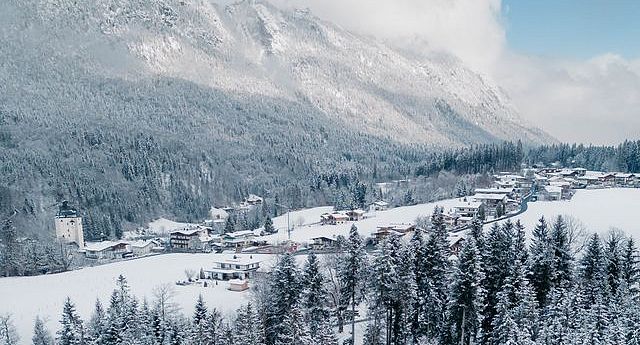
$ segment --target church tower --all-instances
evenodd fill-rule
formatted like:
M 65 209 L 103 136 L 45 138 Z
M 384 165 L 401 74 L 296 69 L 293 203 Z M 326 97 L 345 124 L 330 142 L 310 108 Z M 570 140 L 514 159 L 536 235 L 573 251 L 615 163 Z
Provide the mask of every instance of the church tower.
M 55 223 L 56 237 L 66 243 L 75 243 L 80 249 L 84 248 L 84 240 L 82 220 L 77 211 L 68 204 L 68 201 L 63 201 L 55 218 Z

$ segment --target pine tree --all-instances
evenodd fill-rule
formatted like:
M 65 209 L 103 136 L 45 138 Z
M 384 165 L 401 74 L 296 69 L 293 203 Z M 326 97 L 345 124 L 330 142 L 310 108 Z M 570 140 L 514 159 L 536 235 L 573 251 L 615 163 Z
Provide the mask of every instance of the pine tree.
M 206 330 L 203 336 L 203 340 L 205 344 L 213 344 L 217 345 L 222 343 L 223 333 L 224 330 L 222 317 L 219 312 L 215 308 L 207 315 L 206 322 Z
M 633 238 L 629 237 L 626 242 L 623 251 L 622 258 L 621 271 L 622 279 L 625 284 L 629 289 L 633 289 L 637 285 L 639 276 L 638 275 L 639 270 L 638 263 L 638 259 L 637 250 Z
M 102 305 L 100 300 L 96 300 L 94 311 L 87 325 L 87 339 L 89 343 L 94 344 L 102 344 L 101 339 L 101 335 L 105 328 L 105 313 Z
M 61 323 L 61 328 L 58 332 L 58 345 L 75 345 L 84 344 L 84 333 L 82 321 L 76 312 L 74 305 L 69 298 L 67 298 L 64 305 Z
M 289 312 L 285 316 L 281 323 L 280 331 L 277 335 L 275 339 L 274 345 L 309 345 L 313 344 L 312 338 L 310 336 L 303 317 L 301 309 L 297 306 L 293 306 Z
M 271 217 L 267 216 L 267 217 L 264 224 L 264 231 L 268 234 L 272 234 L 276 232 L 276 230 L 274 227 Z
M 325 286 L 325 280 L 320 270 L 319 263 L 316 255 L 312 252 L 308 257 L 303 272 L 303 300 L 302 305 L 306 312 L 305 320 L 309 327 L 311 337 L 315 339 L 321 327 L 325 324 L 325 320 L 330 317 L 330 313 L 326 305 L 327 298 L 328 298 Z
M 364 248 L 363 241 L 356 226 L 352 225 L 349 236 L 345 256 L 340 265 L 338 274 L 341 281 L 341 292 L 342 300 L 345 301 L 344 305 L 351 305 L 352 321 L 352 344 L 355 337 L 355 310 L 362 297 L 363 283 L 363 276 L 365 271 L 366 261 L 366 254 Z
M 207 344 L 205 341 L 206 326 L 207 318 L 207 309 L 203 299 L 202 295 L 200 294 L 196 303 L 191 328 L 191 332 L 189 336 L 190 344 L 197 345 L 203 345 Z
M 620 291 L 620 286 L 623 280 L 622 273 L 623 258 L 622 257 L 622 249 L 624 237 L 618 231 L 611 231 L 607 239 L 605 246 L 605 256 L 606 262 L 605 267 L 607 278 L 607 292 L 610 298 L 617 296 Z
M 602 302 L 602 295 L 606 293 L 605 290 L 607 286 L 606 280 L 605 261 L 600 239 L 598 234 L 593 234 L 589 239 L 585 252 L 580 262 L 580 275 L 582 287 L 582 307 L 588 309 L 598 301 Z
M 53 345 L 54 343 L 53 338 L 44 324 L 43 320 L 39 317 L 36 317 L 34 328 L 34 334 L 32 338 L 32 345 Z
M 552 271 L 553 262 L 552 249 L 550 245 L 548 225 L 544 217 L 541 217 L 532 233 L 532 242 L 530 251 L 531 257 L 530 270 L 531 274 L 530 279 L 533 288 L 536 293 L 536 298 L 540 307 L 544 307 L 547 302 L 547 297 L 552 285 Z
M 476 247 L 476 241 L 473 237 L 469 237 L 465 243 L 460 254 L 452 279 L 447 312 L 447 330 L 445 333 L 446 343 L 451 344 L 470 345 L 475 343 L 475 337 L 479 330 L 480 322 L 480 314 L 483 296 L 482 287 L 480 283 L 483 279 L 482 274 L 480 254 Z
M 424 326 L 428 337 L 435 340 L 439 339 L 444 335 L 445 327 L 445 317 L 447 306 L 448 278 L 450 249 L 449 251 L 448 233 L 444 221 L 442 208 L 436 207 L 431 217 L 431 230 L 425 246 L 426 257 L 425 258 L 425 265 L 427 280 L 428 291 L 425 297 L 425 304 L 429 306 Z
M 249 303 L 245 306 L 240 308 L 237 313 L 237 317 L 235 321 L 235 325 L 234 340 L 235 344 L 252 345 L 259 345 L 264 343 L 264 333 L 261 328 L 261 323 L 251 303 Z
M 573 263 L 573 259 L 571 249 L 571 244 L 568 237 L 567 226 L 562 216 L 558 216 L 552 227 L 550 234 L 550 238 L 553 255 L 551 284 L 556 287 L 564 286 L 572 283 L 572 275 L 573 271 L 572 267 Z
M 283 320 L 298 304 L 301 291 L 300 274 L 295 259 L 289 252 L 280 257 L 269 279 L 270 287 L 270 295 L 267 303 L 268 307 L 265 322 L 265 340 L 268 345 L 275 345 L 278 338 L 285 331 L 284 327 Z
M 427 335 L 427 331 L 425 325 L 428 318 L 428 311 L 430 307 L 427 303 L 427 299 L 431 288 L 427 268 L 428 250 L 424 236 L 424 232 L 421 228 L 417 228 L 414 232 L 410 243 L 411 249 L 414 254 L 414 262 L 412 266 L 414 270 L 416 291 L 416 299 L 413 307 L 412 326 L 412 332 L 417 340 Z

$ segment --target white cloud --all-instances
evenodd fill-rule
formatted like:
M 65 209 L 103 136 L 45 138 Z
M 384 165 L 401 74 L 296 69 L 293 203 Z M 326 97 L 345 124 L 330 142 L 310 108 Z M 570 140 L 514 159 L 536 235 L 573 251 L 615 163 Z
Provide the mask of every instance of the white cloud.
M 314 14 L 354 31 L 374 36 L 387 41 L 414 48 L 448 52 L 458 57 L 472 68 L 487 75 L 501 86 L 512 98 L 526 120 L 539 126 L 563 141 L 603 144 L 617 143 L 627 138 L 640 138 L 640 60 L 630 61 L 613 54 L 605 54 L 586 61 L 540 58 L 521 55 L 509 50 L 505 37 L 505 26 L 501 17 L 501 0 L 271 0 L 274 4 L 300 8 L 309 7 Z

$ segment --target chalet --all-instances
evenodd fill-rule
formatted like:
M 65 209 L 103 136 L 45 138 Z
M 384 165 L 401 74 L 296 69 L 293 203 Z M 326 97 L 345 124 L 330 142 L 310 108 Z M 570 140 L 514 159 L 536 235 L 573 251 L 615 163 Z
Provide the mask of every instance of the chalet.
M 255 233 L 251 230 L 247 230 L 243 231 L 238 231 L 222 235 L 222 243 L 224 247 L 231 248 L 237 248 L 235 249 L 247 247 L 253 245 L 255 237 Z
M 448 227 L 454 227 L 458 226 L 458 220 L 460 217 L 460 215 L 455 213 L 452 211 L 447 213 L 443 213 L 443 219 L 445 223 Z
M 452 207 L 452 212 L 461 217 L 467 217 L 471 218 L 475 217 L 478 213 L 483 203 L 476 201 L 462 201 Z
M 548 177 L 542 175 L 536 174 L 534 177 L 535 183 L 540 186 L 543 186 L 548 184 Z
M 153 248 L 160 247 L 159 243 L 153 240 L 148 241 L 140 240 L 139 241 L 135 241 L 129 243 L 131 251 L 135 256 L 141 256 L 149 254 L 153 251 Z
M 571 188 L 573 186 L 573 182 L 562 179 L 564 180 L 553 181 L 549 183 L 549 186 L 562 188 L 561 189 L 561 198 L 570 198 Z
M 576 169 L 562 169 L 564 170 L 560 171 L 559 176 L 561 176 L 567 178 L 575 178 L 584 175 L 580 175 L 580 172 L 575 170 Z
M 203 227 L 197 227 L 195 228 L 183 229 L 170 232 L 170 247 L 175 250 L 190 250 L 190 251 L 202 249 L 202 243 L 200 239 L 201 235 L 203 237 L 208 236 L 208 229 Z
M 555 201 L 563 199 L 562 198 L 563 192 L 562 187 L 558 186 L 553 186 L 549 185 L 551 186 L 545 186 L 544 191 L 544 199 L 547 200 Z
M 349 221 L 358 221 L 364 219 L 365 211 L 360 209 L 354 209 L 356 210 L 351 210 L 346 212 L 346 214 L 348 217 Z
M 337 240 L 333 238 L 322 236 L 318 237 L 316 237 L 312 238 L 313 242 L 311 245 L 312 249 L 319 250 L 334 248 L 337 246 Z
M 245 199 L 245 203 L 252 206 L 259 205 L 263 203 L 263 198 L 259 196 L 252 194 L 251 194 Z
M 218 233 L 222 233 L 226 224 L 226 222 L 229 216 L 229 212 L 224 209 L 225 208 L 220 208 L 212 207 L 209 212 L 210 219 L 205 220 L 205 225 L 211 227 L 214 232 Z
M 576 181 L 578 181 L 583 185 L 587 187 L 590 186 L 594 186 L 600 184 L 600 179 L 596 176 L 588 175 L 584 175 L 586 176 L 580 176 L 576 178 Z
M 600 181 L 600 183 L 606 186 L 612 186 L 614 185 L 616 180 L 615 175 L 614 173 L 604 173 L 598 177 Z
M 389 208 L 389 204 L 386 202 L 381 200 L 373 202 L 370 206 L 370 210 L 373 211 L 384 211 L 388 209 Z
M 549 167 L 545 168 L 542 168 L 538 170 L 538 174 L 540 174 L 546 176 L 550 174 L 556 174 L 561 172 L 562 170 L 562 169 L 555 167 Z
M 477 193 L 472 196 L 472 199 L 478 202 L 482 203 L 489 208 L 496 208 L 500 204 L 506 204 L 507 200 L 507 194 L 489 193 Z
M 321 215 L 321 224 L 325 225 L 328 224 L 333 225 L 346 223 L 349 219 L 349 216 L 345 214 L 339 212 L 336 212 L 332 213 L 326 213 Z
M 578 168 L 574 168 L 573 170 L 576 174 L 577 177 L 582 177 L 586 175 L 587 171 L 587 169 L 579 167 Z
M 415 230 L 416 226 L 412 224 L 399 223 L 397 224 L 391 224 L 382 226 L 378 226 L 376 230 L 373 235 L 379 241 L 389 236 L 403 236 L 406 234 Z
M 229 285 L 228 290 L 239 292 L 245 291 L 245 290 L 249 289 L 248 280 L 244 279 L 233 279 L 229 280 Z
M 635 183 L 635 175 L 631 173 L 615 173 L 614 176 L 615 184 L 619 186 L 627 186 L 631 185 Z
M 85 249 L 85 257 L 92 259 L 110 259 L 121 258 L 126 253 L 131 253 L 130 245 L 124 241 L 100 241 L 102 242 L 86 243 Z
M 260 267 L 261 260 L 256 259 L 251 255 L 233 255 L 217 260 L 213 262 L 213 267 L 209 269 L 204 269 L 205 278 L 218 280 L 245 279 L 252 278 Z

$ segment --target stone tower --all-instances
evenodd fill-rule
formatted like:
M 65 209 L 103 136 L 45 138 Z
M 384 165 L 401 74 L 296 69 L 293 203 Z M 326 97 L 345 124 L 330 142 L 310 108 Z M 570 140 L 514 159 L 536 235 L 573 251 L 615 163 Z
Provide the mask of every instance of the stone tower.
M 80 249 L 84 248 L 84 240 L 82 220 L 77 211 L 68 204 L 68 201 L 63 201 L 55 218 L 55 223 L 56 237 L 66 243 L 75 243 Z

